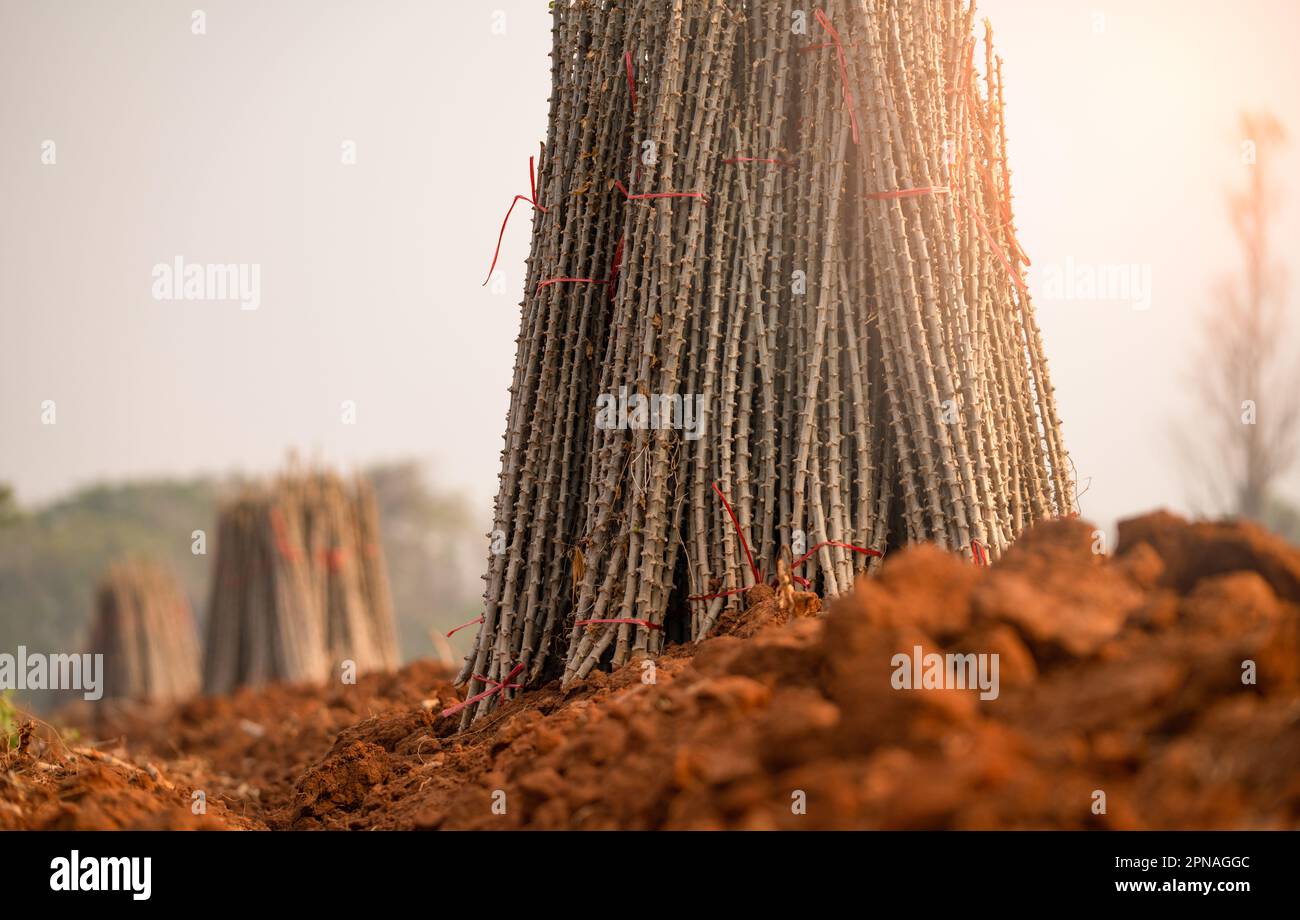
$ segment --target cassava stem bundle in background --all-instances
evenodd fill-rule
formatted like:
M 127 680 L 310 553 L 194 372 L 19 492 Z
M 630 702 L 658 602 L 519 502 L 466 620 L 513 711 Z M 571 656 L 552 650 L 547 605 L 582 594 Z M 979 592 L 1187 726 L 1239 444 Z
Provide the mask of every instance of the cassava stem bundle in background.
M 250 487 L 220 511 L 208 617 L 203 689 L 210 694 L 225 693 L 240 685 L 254 685 L 270 681 L 320 681 L 350 659 L 358 672 L 396 667 L 399 659 L 387 573 L 380 544 L 377 507 L 371 485 L 358 475 L 351 488 L 334 473 L 291 471 L 269 484 Z
M 133 559 L 111 565 L 99 581 L 90 642 L 91 652 L 103 655 L 104 668 L 103 685 L 104 698 L 137 702 L 167 702 L 183 700 L 198 692 L 200 679 L 198 639 L 190 605 L 179 583 L 168 570 L 151 560 Z
M 815 548 L 796 573 L 825 595 L 841 593 L 879 558 L 867 554 L 922 540 L 995 558 L 1033 520 L 1073 512 L 1073 485 L 1038 330 L 1021 275 L 1026 259 L 1014 235 L 1000 66 L 988 40 L 977 68 L 973 7 L 958 0 L 835 0 L 820 8 L 738 0 L 555 3 L 550 122 L 538 169 L 532 242 L 496 510 L 497 550 L 489 558 L 483 623 L 461 676 L 471 694 L 490 691 L 464 714 L 467 723 L 510 694 L 507 677 L 521 663 L 525 681 L 581 678 L 594 667 L 658 653 L 667 640 L 704 637 L 741 589 Z M 699 430 L 598 425 L 598 399 L 621 393 L 700 400 Z

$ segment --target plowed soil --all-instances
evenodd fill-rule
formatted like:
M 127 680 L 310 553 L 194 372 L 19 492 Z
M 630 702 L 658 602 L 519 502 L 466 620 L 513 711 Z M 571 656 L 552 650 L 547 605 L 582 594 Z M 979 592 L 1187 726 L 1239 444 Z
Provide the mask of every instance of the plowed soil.
M 1293 828 L 1300 825 L 1300 550 L 1246 524 L 1191 524 L 1164 513 L 1121 524 L 1119 553 L 1095 555 L 1092 526 L 1074 519 L 1040 524 L 991 568 L 977 567 L 929 545 L 900 552 L 825 614 L 810 594 L 783 606 L 767 587 L 751 590 L 745 611 L 725 617 L 716 639 L 672 649 L 649 669 L 640 661 L 562 691 L 556 683 L 518 695 L 465 733 L 439 712 L 462 698 L 440 666 L 424 661 L 340 687 L 275 686 L 192 702 L 164 712 L 119 714 L 81 733 L 100 742 L 59 743 L 48 727 L 35 726 L 22 750 L 0 755 L 0 828 L 127 827 L 318 829 L 447 828 Z M 894 689 L 892 658 L 919 645 L 927 652 L 998 653 L 1000 685 L 997 699 L 980 699 L 977 689 Z M 206 814 L 194 814 L 194 791 L 205 793 Z

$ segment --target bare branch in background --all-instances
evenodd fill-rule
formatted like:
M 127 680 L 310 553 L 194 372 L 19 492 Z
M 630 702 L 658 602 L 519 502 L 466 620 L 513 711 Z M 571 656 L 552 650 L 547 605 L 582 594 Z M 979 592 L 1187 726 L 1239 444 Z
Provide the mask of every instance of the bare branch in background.
M 1227 198 L 1228 215 L 1241 257 L 1240 274 L 1217 282 L 1212 306 L 1201 318 L 1201 346 L 1193 377 L 1197 413 L 1178 439 L 1189 482 L 1199 491 L 1206 510 L 1275 525 L 1281 500 L 1275 492 L 1278 480 L 1296 459 L 1296 425 L 1300 417 L 1300 382 L 1289 345 L 1286 311 L 1286 289 L 1281 267 L 1276 263 L 1272 244 L 1273 222 L 1282 201 L 1281 183 L 1274 167 L 1276 153 L 1286 142 L 1285 130 L 1272 115 L 1248 113 L 1241 115 L 1242 159 L 1249 176 L 1245 187 L 1230 189 Z

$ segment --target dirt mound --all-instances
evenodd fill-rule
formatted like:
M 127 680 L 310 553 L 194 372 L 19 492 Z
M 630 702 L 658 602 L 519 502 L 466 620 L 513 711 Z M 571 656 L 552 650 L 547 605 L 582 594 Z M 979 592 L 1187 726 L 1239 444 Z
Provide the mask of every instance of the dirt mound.
M 389 716 L 401 717 L 451 705 L 457 698 L 447 668 L 434 662 L 420 660 L 397 672 L 363 674 L 354 685 L 271 684 L 258 688 L 244 688 L 229 696 L 198 698 L 171 710 L 165 717 L 147 713 L 124 716 L 96 727 L 101 735 L 113 738 L 123 748 L 163 758 L 185 755 L 200 759 L 226 802 L 262 826 L 282 826 L 281 812 L 295 812 L 298 780 L 334 747 L 336 740 L 374 719 Z M 233 785 L 221 782 L 224 777 L 239 777 Z
M 417 758 L 388 743 L 387 780 L 373 795 L 368 826 L 504 827 L 1068 827 L 1289 826 L 1300 813 L 1300 780 L 1291 766 L 1300 752 L 1297 611 L 1260 572 L 1286 571 L 1297 551 L 1246 527 L 1231 527 L 1236 544 L 1256 549 L 1171 581 L 1170 548 L 1196 558 L 1219 553 L 1224 533 L 1156 515 L 1125 527 L 1140 534 L 1112 561 L 1092 553 L 1093 529 L 1078 521 L 1041 525 L 992 569 L 979 569 L 930 546 L 899 554 L 825 618 L 802 619 L 743 640 L 724 636 L 702 644 L 694 656 L 659 662 L 656 684 L 642 684 L 639 666 L 601 678 L 566 700 L 554 691 L 507 705 L 479 738 L 449 735 L 436 724 Z M 976 690 L 897 690 L 890 684 L 894 657 L 918 646 L 928 652 L 999 653 L 1001 686 L 997 699 L 981 700 Z M 1255 662 L 1257 684 L 1243 684 L 1243 662 Z M 751 613 L 767 617 L 772 601 L 763 601 Z M 328 812 L 310 819 L 331 826 Z
M 273 687 L 188 704 L 164 719 L 126 731 L 128 748 L 167 774 L 220 789 L 222 812 L 209 807 L 208 819 L 234 826 L 285 828 L 1025 828 L 1294 827 L 1300 814 L 1300 638 L 1299 551 L 1247 525 L 1196 525 L 1160 513 L 1123 524 L 1121 551 L 1110 559 L 1092 553 L 1093 530 L 1079 520 L 1039 524 L 992 568 L 977 567 L 928 545 L 902 552 L 823 616 L 811 597 L 784 604 L 766 588 L 750 592 L 748 610 L 719 624 L 729 634 L 589 678 L 565 692 L 556 683 L 521 695 L 463 734 L 438 712 L 458 698 L 439 669 L 424 662 L 344 688 Z M 903 660 L 930 653 L 998 657 L 997 683 L 969 689 L 898 689 Z M 120 826 L 180 818 L 163 808 L 169 794 L 144 784 L 137 765 L 118 779 L 160 805 L 119 816 L 88 792 L 59 806 L 83 822 Z M 16 801 L 7 785 L 0 800 Z
M 298 779 L 330 751 L 340 734 L 375 717 L 449 705 L 456 697 L 444 666 L 423 660 L 397 672 L 363 675 L 355 685 L 322 686 L 273 684 L 221 697 L 202 697 L 173 707 L 77 704 L 57 718 L 60 728 L 32 723 L 24 750 L 0 754 L 0 829 L 39 828 L 192 828 L 235 829 L 285 826 L 281 813 L 295 813 Z M 202 793 L 203 813 L 195 814 L 195 792 Z
M 236 781 L 212 776 L 203 762 L 192 758 L 175 759 L 160 766 L 144 758 L 127 759 L 95 749 L 62 743 L 51 730 L 38 731 L 30 721 L 23 729 L 32 733 L 16 749 L 0 755 L 0 830 L 193 829 L 244 829 L 262 826 L 219 798 L 196 808 L 192 790 L 206 787 L 216 793 L 222 788 L 237 788 Z

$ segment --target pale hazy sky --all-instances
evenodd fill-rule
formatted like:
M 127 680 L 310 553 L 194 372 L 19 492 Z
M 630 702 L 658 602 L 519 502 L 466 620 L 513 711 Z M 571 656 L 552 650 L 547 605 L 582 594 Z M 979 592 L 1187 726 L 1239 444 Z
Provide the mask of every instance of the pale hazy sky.
M 466 491 L 488 516 L 506 410 L 530 214 L 517 207 L 501 253 L 502 292 L 481 286 L 505 209 L 514 194 L 527 191 L 527 160 L 545 131 L 549 82 L 549 17 L 541 0 L 452 4 L 422 0 L 0 0 L 0 481 L 13 482 L 23 502 L 38 502 L 94 480 L 275 468 L 291 447 L 348 466 L 410 454 L 430 460 L 441 483 Z M 1071 0 L 985 0 L 1005 62 L 1016 206 L 1069 447 L 1083 479 L 1092 477 L 1083 512 L 1102 522 L 1160 505 L 1183 507 L 1185 494 L 1166 434 L 1172 413 L 1190 408 L 1186 385 L 1196 313 L 1206 307 L 1215 277 L 1235 265 L 1236 253 L 1223 216 L 1224 185 L 1245 179 L 1235 127 L 1239 108 L 1271 109 L 1295 135 L 1279 172 L 1288 177 L 1278 235 L 1300 298 L 1300 5 L 1291 0 L 1075 2 Z M 261 265 L 261 307 L 245 312 L 234 302 L 159 302 L 151 296 L 153 266 L 179 255 L 193 262 Z M 1046 273 L 1072 259 L 1077 264 L 1150 266 L 1151 308 L 1047 297 Z M 356 400 L 357 424 L 341 424 L 341 401 Z M 41 425 L 43 400 L 57 402 L 57 425 Z M 191 34 L 191 10 L 205 11 L 207 35 Z M 340 163 L 345 141 L 355 141 L 357 165 Z M 46 140 L 55 141 L 56 164 L 41 163 Z M 492 32 L 496 10 L 505 11 L 505 34 Z

